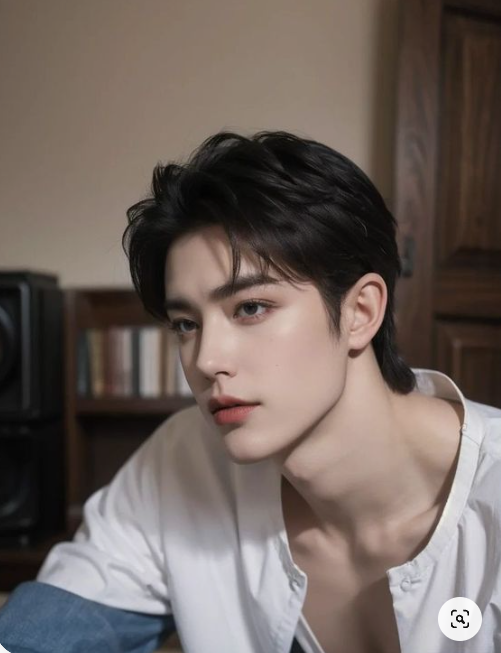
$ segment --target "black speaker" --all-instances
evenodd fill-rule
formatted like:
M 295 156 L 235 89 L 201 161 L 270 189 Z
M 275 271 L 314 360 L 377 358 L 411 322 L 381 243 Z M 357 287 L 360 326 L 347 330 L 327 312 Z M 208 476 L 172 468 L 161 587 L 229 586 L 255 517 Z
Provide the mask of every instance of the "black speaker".
M 25 425 L 8 426 L 0 424 L 0 546 L 25 545 L 33 544 L 51 534 L 63 530 L 65 525 L 64 449 L 63 434 L 63 421 L 58 422 L 32 423 Z
M 0 272 L 0 423 L 24 422 L 32 420 L 40 420 L 62 416 L 63 410 L 63 295 L 57 284 L 57 278 L 51 275 L 23 271 L 19 272 Z
M 64 413 L 63 382 L 63 294 L 59 287 L 55 276 L 27 271 L 0 271 L 0 546 L 33 543 L 45 536 L 64 528 L 64 439 L 63 435 Z

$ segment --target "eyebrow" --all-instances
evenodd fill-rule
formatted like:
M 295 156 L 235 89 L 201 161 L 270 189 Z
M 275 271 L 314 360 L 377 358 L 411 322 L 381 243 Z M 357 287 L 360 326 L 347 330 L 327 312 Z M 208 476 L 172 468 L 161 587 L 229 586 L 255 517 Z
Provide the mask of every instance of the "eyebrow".
M 256 273 L 237 277 L 232 288 L 231 280 L 213 289 L 209 293 L 209 297 L 212 302 L 221 301 L 230 297 L 244 290 L 258 286 L 263 286 L 275 284 L 281 284 L 281 280 L 262 273 Z M 194 306 L 186 299 L 182 297 L 176 296 L 177 297 L 165 298 L 164 307 L 166 314 L 170 310 L 194 310 Z

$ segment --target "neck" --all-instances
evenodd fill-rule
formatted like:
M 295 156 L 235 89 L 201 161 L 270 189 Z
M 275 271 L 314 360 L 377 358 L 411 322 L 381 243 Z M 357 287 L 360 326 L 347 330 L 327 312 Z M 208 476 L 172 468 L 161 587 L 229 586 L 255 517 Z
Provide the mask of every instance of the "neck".
M 406 395 L 399 395 L 391 391 L 382 378 L 372 349 L 368 349 L 361 356 L 350 360 L 344 392 L 337 403 L 293 449 L 286 452 L 280 461 L 285 492 L 294 493 L 294 507 L 310 525 L 330 536 L 343 541 L 352 548 L 361 543 L 382 542 L 382 534 L 390 539 L 438 505 L 450 488 L 458 452 L 462 419 L 462 405 L 423 395 L 416 391 Z

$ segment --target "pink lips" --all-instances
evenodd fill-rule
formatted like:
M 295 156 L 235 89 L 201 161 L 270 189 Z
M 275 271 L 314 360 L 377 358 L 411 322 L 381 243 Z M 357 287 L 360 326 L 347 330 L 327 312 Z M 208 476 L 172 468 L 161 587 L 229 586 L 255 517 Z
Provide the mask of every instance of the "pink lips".
M 216 423 L 219 425 L 244 421 L 247 417 L 259 404 L 253 405 L 244 405 L 221 409 L 215 412 L 213 416 Z

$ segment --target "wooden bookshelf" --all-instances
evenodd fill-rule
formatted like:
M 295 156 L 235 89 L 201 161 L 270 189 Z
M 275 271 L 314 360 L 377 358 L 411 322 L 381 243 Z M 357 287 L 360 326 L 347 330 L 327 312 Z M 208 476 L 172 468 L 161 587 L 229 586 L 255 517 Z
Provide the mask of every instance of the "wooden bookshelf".
M 158 322 L 146 312 L 133 289 L 111 288 L 79 288 L 65 290 L 64 332 L 65 366 L 65 480 L 66 492 L 65 501 L 66 525 L 64 530 L 31 546 L 0 549 L 0 591 L 9 591 L 21 582 L 33 579 L 51 547 L 57 542 L 71 539 L 81 520 L 83 503 L 93 492 L 109 482 L 123 464 L 160 423 L 173 413 L 195 403 L 194 397 L 172 395 L 154 398 L 104 396 L 97 398 L 77 396 L 77 338 L 80 331 L 90 328 L 106 328 L 114 326 L 158 326 Z
M 171 413 L 193 404 L 194 400 L 190 398 L 181 396 L 177 397 L 155 398 L 130 398 L 124 399 L 120 398 L 90 399 L 78 398 L 76 401 L 76 416 L 93 415 L 157 415 L 155 414 L 163 415 Z

